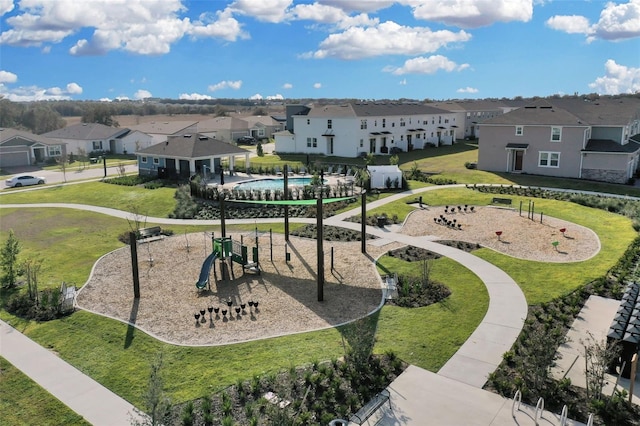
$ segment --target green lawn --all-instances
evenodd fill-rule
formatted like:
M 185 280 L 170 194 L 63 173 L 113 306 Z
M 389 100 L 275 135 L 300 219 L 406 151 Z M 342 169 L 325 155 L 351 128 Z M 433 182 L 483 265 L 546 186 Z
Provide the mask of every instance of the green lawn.
M 466 340 L 480 323 L 488 308 L 489 298 L 483 283 L 475 274 L 459 264 L 447 258 L 442 258 L 432 261 L 431 278 L 444 284 L 453 292 L 450 296 L 442 302 L 426 307 L 409 309 L 392 306 L 383 307 L 379 319 L 377 339 L 375 351 L 381 353 L 392 350 L 403 360 L 431 371 L 438 371 Z M 415 264 L 384 255 L 378 262 L 382 275 L 392 271 L 402 275 L 418 276 L 420 268 L 420 261 Z
M 59 186 L 18 193 L 6 193 L 0 196 L 1 204 L 26 203 L 57 203 L 62 202 L 84 204 L 111 208 L 128 211 L 138 211 L 142 216 L 165 217 L 174 210 L 175 204 L 174 196 L 176 188 L 169 188 L 147 189 L 139 187 L 131 187 L 100 182 L 89 182 L 83 184 Z
M 43 426 L 74 425 L 81 426 L 90 424 L 22 373 L 5 359 L 0 357 L 0 406 L 1 419 L 0 424 L 16 426 L 25 426 L 38 425 Z

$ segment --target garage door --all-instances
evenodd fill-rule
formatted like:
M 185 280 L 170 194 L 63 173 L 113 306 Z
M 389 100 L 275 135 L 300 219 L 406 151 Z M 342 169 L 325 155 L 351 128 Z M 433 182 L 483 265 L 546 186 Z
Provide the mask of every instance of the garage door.
M 9 167 L 22 166 L 29 165 L 29 156 L 28 152 L 16 152 L 0 153 L 0 167 Z

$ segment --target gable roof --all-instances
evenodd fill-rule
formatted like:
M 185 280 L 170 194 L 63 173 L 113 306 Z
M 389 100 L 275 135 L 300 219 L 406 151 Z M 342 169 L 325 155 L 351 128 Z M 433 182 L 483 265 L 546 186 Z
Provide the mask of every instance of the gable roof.
M 597 101 L 590 101 L 579 98 L 564 98 L 548 100 L 544 99 L 537 100 L 525 106 L 483 122 L 483 124 L 491 125 L 495 124 L 502 125 L 571 125 L 578 126 L 601 125 L 620 126 L 628 124 L 635 117 L 640 116 L 640 100 L 630 97 L 620 99 L 610 98 L 603 98 Z
M 145 123 L 133 126 L 130 126 L 130 129 L 139 131 L 145 133 L 150 134 L 173 135 L 177 134 L 192 126 L 196 125 L 199 122 L 195 121 L 180 121 L 158 122 L 153 121 L 151 122 Z
M 129 128 L 116 128 L 97 123 L 80 123 L 71 126 L 45 133 L 41 135 L 49 138 L 62 139 L 85 140 L 103 140 L 117 137 L 124 133 L 129 132 Z
M 11 128 L 0 128 L 0 144 L 7 142 L 15 138 L 20 138 L 35 143 L 39 143 L 47 145 L 59 145 L 60 142 L 50 139 L 42 135 L 37 135 L 32 133 Z
M 225 116 L 221 116 L 212 118 L 198 122 L 197 127 L 197 132 L 208 132 L 216 130 L 248 130 L 248 124 L 246 121 L 236 117 Z
M 136 152 L 136 154 L 144 154 L 164 157 L 187 158 L 198 158 L 248 154 L 249 151 L 231 144 L 199 134 L 187 134 L 176 136 L 170 136 L 166 142 L 162 142 Z
M 338 105 L 326 105 L 312 108 L 307 115 L 309 117 L 324 117 L 328 118 L 351 117 L 378 117 L 401 116 L 423 115 L 434 114 L 451 114 L 451 112 L 443 109 L 427 105 L 416 103 L 384 102 L 365 102 L 361 103 L 350 103 Z

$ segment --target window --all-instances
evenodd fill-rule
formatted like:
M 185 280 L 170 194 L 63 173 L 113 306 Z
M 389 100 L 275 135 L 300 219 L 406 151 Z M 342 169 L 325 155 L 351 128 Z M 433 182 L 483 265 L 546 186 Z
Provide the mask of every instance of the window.
M 364 143 L 362 138 L 361 140 L 360 138 L 359 147 L 361 148 L 363 147 L 363 143 Z
M 313 138 L 309 137 L 307 139 L 307 147 L 311 147 L 312 139 Z
M 405 120 L 402 118 L 400 118 L 400 127 L 405 127 L 406 125 Z
M 52 157 L 56 157 L 61 156 L 61 146 L 59 145 L 50 145 L 52 146 L 48 146 L 48 156 Z
M 445 119 L 445 124 L 449 123 L 449 119 Z
M 386 119 L 383 118 L 382 121 L 382 127 L 385 128 L 386 126 Z
M 518 136 L 522 136 L 523 134 L 523 126 L 516 126 L 515 131 L 515 135 Z
M 367 120 L 365 119 L 363 120 L 361 120 L 361 127 L 360 127 L 362 130 L 367 129 Z
M 307 119 L 306 121 L 307 125 L 310 125 L 310 119 Z
M 93 150 L 102 150 L 102 141 L 94 141 L 92 142 Z
M 312 147 L 315 147 L 313 148 L 317 147 L 317 138 L 312 138 Z
M 551 130 L 551 141 L 553 141 L 557 142 L 561 141 L 561 131 L 562 131 L 561 127 L 552 127 Z
M 153 158 L 153 161 L 154 165 L 158 165 L 159 163 L 159 158 Z
M 332 121 L 333 120 L 329 119 L 327 121 L 327 127 L 328 129 L 332 129 Z
M 559 162 L 560 152 L 539 152 L 539 167 L 548 167 L 559 168 Z
M 391 125 L 391 127 L 395 127 L 395 122 L 392 122 Z
M 147 163 L 147 158 L 146 156 L 142 156 L 141 159 L 141 163 Z

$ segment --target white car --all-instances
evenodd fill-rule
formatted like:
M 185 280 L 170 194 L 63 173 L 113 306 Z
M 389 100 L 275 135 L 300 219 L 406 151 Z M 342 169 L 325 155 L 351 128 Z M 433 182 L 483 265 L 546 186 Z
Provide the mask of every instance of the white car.
M 5 181 L 6 187 L 18 187 L 44 184 L 47 180 L 43 177 L 36 176 L 30 175 L 17 175 Z

